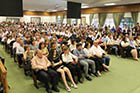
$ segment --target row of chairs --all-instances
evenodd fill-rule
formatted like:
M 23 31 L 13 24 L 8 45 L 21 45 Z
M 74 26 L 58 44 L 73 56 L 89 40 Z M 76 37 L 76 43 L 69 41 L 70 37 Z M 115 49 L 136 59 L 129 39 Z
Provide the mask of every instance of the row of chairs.
M 13 49 L 13 43 L 16 41 L 13 41 L 9 44 L 8 44 L 5 42 L 1 43 L 3 44 L 3 47 L 8 54 L 10 54 L 11 57 L 14 58 L 14 62 L 18 62 L 18 55 L 16 53 L 16 48 Z M 34 86 L 38 89 L 39 89 L 38 84 L 37 80 L 38 82 L 38 80 L 36 76 L 36 74 L 34 70 L 32 68 L 31 70 L 31 74 L 34 84 Z M 25 67 L 26 63 L 25 65 L 25 60 L 21 59 L 23 60 L 23 64 L 24 72 L 25 74 Z

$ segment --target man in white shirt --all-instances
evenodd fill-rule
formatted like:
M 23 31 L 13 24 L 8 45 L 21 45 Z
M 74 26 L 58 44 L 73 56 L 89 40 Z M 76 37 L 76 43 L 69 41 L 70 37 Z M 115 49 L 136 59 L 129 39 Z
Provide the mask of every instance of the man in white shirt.
M 103 64 L 102 64 L 105 69 L 108 70 L 109 69 L 110 59 L 107 53 L 98 45 L 98 41 L 94 41 L 94 45 L 91 47 L 94 52 L 95 52 L 95 56 L 103 61 Z
M 16 51 L 18 63 L 19 68 L 23 67 L 21 66 L 23 61 L 23 57 L 24 49 L 24 42 L 25 41 L 21 40 L 20 39 L 19 44 L 16 49 Z
M 83 83 L 82 79 L 81 81 L 82 76 L 80 66 L 78 62 L 78 57 L 77 57 L 70 52 L 68 47 L 64 47 L 63 50 L 64 50 L 64 54 L 62 54 L 62 59 L 65 65 L 65 66 L 69 68 L 72 74 L 73 78 L 76 83 L 78 83 L 79 80 L 80 83 Z M 75 80 L 75 74 L 78 78 L 78 82 L 76 79 Z

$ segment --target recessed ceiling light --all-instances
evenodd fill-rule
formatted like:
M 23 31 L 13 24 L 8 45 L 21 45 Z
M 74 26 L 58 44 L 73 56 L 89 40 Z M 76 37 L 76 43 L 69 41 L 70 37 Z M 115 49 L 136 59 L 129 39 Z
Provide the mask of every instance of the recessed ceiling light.
M 34 11 L 36 10 L 30 9 L 27 11 Z
M 108 6 L 116 5 L 116 3 L 107 3 L 103 5 Z
M 89 6 L 82 6 L 82 8 L 89 8 Z
M 67 10 L 67 8 L 64 8 L 64 10 Z
M 82 3 L 82 6 L 87 6 L 89 4 Z
M 51 10 L 52 12 L 56 12 L 58 10 Z

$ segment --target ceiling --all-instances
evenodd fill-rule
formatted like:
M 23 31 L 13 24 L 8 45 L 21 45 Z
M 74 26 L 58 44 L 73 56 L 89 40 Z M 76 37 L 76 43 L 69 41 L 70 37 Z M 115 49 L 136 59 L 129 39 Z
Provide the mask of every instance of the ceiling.
M 116 3 L 116 5 L 132 4 L 139 3 L 140 3 L 140 0 L 23 0 L 23 9 L 29 11 L 39 11 L 54 12 L 59 11 L 66 10 L 67 6 L 67 1 L 79 2 L 82 3 L 82 7 L 85 8 L 95 7 L 99 7 L 106 6 L 103 4 L 110 3 Z

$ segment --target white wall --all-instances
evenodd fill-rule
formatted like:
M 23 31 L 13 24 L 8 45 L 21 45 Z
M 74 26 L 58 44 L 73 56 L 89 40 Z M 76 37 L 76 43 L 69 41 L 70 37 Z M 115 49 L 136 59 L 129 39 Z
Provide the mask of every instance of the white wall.
M 0 22 L 5 21 L 6 21 L 6 17 L 0 17 Z
M 24 17 L 20 18 L 20 21 L 23 22 L 31 22 L 31 17 L 40 17 L 41 18 L 41 22 L 44 22 L 42 23 L 47 22 L 56 22 L 56 17 L 54 16 L 35 16 L 25 15 Z
M 44 22 L 42 23 L 47 22 L 56 22 L 56 16 L 33 16 L 29 15 L 25 15 L 22 17 L 17 17 L 19 18 L 21 22 L 31 22 L 31 17 L 40 17 L 41 18 L 41 22 Z M 15 17 L 0 17 L 0 22 L 5 21 L 6 21 L 6 18 L 17 18 Z

